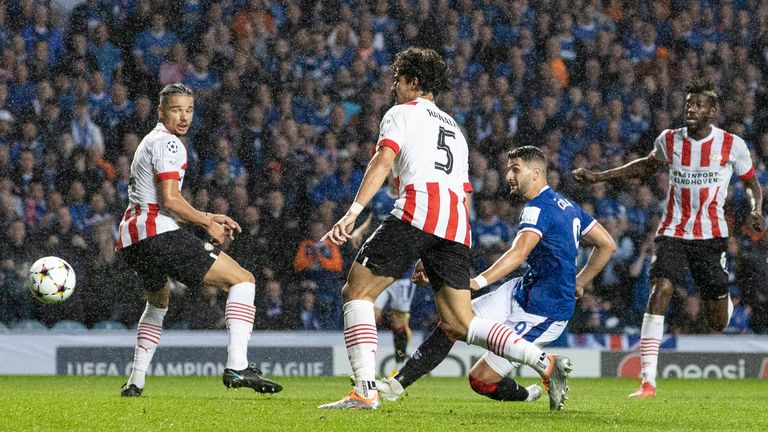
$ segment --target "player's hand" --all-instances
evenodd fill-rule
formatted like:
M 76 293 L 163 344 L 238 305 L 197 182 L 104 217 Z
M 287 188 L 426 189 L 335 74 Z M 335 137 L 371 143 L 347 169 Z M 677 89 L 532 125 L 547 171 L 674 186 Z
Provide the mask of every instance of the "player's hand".
M 751 212 L 748 218 L 749 223 L 752 228 L 757 231 L 763 231 L 764 227 L 764 220 L 763 215 L 758 210 Z
M 321 242 L 328 238 L 333 243 L 339 246 L 343 245 L 348 240 L 352 237 L 351 233 L 354 227 L 357 215 L 348 212 L 321 238 Z
M 210 214 L 213 220 L 233 232 L 235 231 L 241 234 L 242 230 L 240 226 L 236 221 L 229 217 L 225 215 L 219 214 Z
M 420 259 L 416 265 L 412 274 L 411 279 L 412 282 L 417 285 L 424 285 L 429 284 L 429 279 L 427 275 L 422 261 Z
M 577 285 L 575 291 L 575 297 L 577 300 L 583 297 L 584 293 L 584 287 L 582 286 Z
M 206 229 L 207 234 L 210 236 L 214 245 L 219 246 L 223 244 L 227 239 L 231 237 L 231 233 L 228 234 L 224 226 L 218 223 L 219 222 L 212 221 Z
M 579 168 L 572 171 L 572 174 L 576 181 L 580 182 L 589 183 L 594 183 L 598 181 L 596 175 L 593 171 L 588 170 L 584 168 Z

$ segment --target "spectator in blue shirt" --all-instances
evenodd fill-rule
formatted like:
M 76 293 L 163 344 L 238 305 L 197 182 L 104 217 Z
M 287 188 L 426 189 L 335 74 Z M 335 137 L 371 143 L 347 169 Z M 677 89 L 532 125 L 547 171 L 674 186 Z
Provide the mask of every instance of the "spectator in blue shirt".
M 171 48 L 178 40 L 177 36 L 173 32 L 166 29 L 166 18 L 161 12 L 155 12 L 152 17 L 152 23 L 150 28 L 138 34 L 134 43 L 133 52 L 135 62 L 138 69 L 142 74 L 148 75 L 156 79 L 159 71 L 160 65 L 166 57 L 168 52 Z
M 106 87 L 110 87 L 114 79 L 120 80 L 123 63 L 120 50 L 109 40 L 109 27 L 105 24 L 99 24 L 95 31 L 93 41 L 88 47 L 88 51 L 96 60 L 98 68 L 104 78 Z
M 49 58 L 49 62 L 54 69 L 58 64 L 60 57 L 64 54 L 66 50 L 61 33 L 58 29 L 50 26 L 49 19 L 49 11 L 47 6 L 39 4 L 35 8 L 34 21 L 21 30 L 21 34 L 24 39 L 27 53 L 31 54 L 34 48 L 35 42 L 39 40 L 45 40 L 48 42 Z
M 231 143 L 227 138 L 222 137 L 217 140 L 215 156 L 212 158 L 205 160 L 204 165 L 203 172 L 205 179 L 210 181 L 213 177 L 216 169 L 216 164 L 223 161 L 227 163 L 229 167 L 229 175 L 231 179 L 236 179 L 244 177 L 246 171 L 238 158 L 233 152 Z
M 336 172 L 321 179 L 319 183 L 310 190 L 308 194 L 310 201 L 314 206 L 318 206 L 326 201 L 340 203 L 353 200 L 358 188 L 362 181 L 363 173 L 359 170 L 354 168 L 353 161 L 348 155 L 343 155 L 340 159 Z
M 103 127 L 111 129 L 117 127 L 119 123 L 126 119 L 133 113 L 134 105 L 132 101 L 128 99 L 128 89 L 123 83 L 115 83 L 111 89 L 111 103 L 102 109 L 101 115 L 98 121 Z
M 184 76 L 183 81 L 184 84 L 196 90 L 196 96 L 201 96 L 209 94 L 220 87 L 220 78 L 209 70 L 210 60 L 207 55 L 200 53 L 193 57 L 192 65 Z

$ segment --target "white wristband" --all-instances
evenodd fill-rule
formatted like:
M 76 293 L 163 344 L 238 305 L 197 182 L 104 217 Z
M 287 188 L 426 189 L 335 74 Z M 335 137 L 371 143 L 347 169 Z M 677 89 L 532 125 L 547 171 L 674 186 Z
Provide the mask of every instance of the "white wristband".
M 483 288 L 487 286 L 488 285 L 488 281 L 487 280 L 484 276 L 480 275 L 479 275 L 474 278 L 474 279 L 480 288 Z
M 353 202 L 351 206 L 350 207 L 349 212 L 355 215 L 358 215 L 363 211 L 364 207 L 363 205 L 357 202 Z

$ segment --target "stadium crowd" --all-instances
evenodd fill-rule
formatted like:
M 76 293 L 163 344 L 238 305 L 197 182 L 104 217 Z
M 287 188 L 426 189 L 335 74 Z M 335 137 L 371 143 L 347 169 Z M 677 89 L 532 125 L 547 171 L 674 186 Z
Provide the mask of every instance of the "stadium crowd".
M 352 246 L 338 247 L 320 238 L 350 204 L 377 139 L 380 118 L 391 104 L 389 64 L 395 53 L 408 46 L 433 47 L 447 59 L 452 73 L 453 91 L 439 96 L 438 104 L 462 126 L 470 144 L 471 210 L 476 270 L 483 270 L 511 245 L 521 204 L 510 201 L 505 183 L 506 152 L 515 145 L 539 145 L 550 159 L 550 185 L 575 199 L 610 231 L 619 247 L 607 267 L 579 303 L 569 329 L 573 332 L 638 331 L 648 294 L 653 238 L 665 194 L 666 172 L 641 180 L 586 186 L 574 182 L 569 172 L 576 167 L 608 168 L 649 152 L 654 138 L 664 129 L 683 126 L 685 82 L 702 74 L 717 84 L 721 100 L 719 125 L 744 138 L 751 148 L 761 184 L 768 187 L 768 117 L 756 107 L 768 105 L 768 1 L 646 0 L 636 2 L 573 0 L 176 0 L 85 0 L 68 9 L 55 9 L 57 1 L 0 0 L 0 321 L 9 327 L 24 319 L 36 319 L 49 326 L 64 319 L 92 324 L 109 319 L 133 326 L 142 312 L 141 289 L 115 253 L 116 227 L 126 208 L 130 160 L 142 137 L 156 125 L 157 91 L 167 83 L 182 82 L 196 90 L 196 115 L 186 142 L 190 158 L 183 193 L 197 209 L 231 215 L 244 229 L 225 250 L 257 277 L 256 329 L 340 329 L 340 288 L 356 249 Z M 727 332 L 768 332 L 768 238 L 743 224 L 748 208 L 743 186 L 736 180 L 727 207 L 732 227 L 727 263 L 736 311 Z M 224 326 L 224 298 L 213 289 L 175 285 L 166 324 L 171 328 L 212 329 Z M 55 307 L 39 305 L 25 288 L 26 270 L 33 261 L 49 254 L 67 259 L 77 271 L 78 287 L 70 300 Z M 693 282 L 675 293 L 668 322 L 669 331 L 683 333 L 709 332 L 697 318 L 700 300 Z M 416 330 L 430 325 L 428 302 L 415 301 Z

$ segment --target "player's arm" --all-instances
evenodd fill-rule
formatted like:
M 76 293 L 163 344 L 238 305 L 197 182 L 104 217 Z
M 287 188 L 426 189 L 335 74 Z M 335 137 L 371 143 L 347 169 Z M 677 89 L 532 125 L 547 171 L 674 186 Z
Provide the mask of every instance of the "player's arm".
M 353 204 L 343 217 L 338 221 L 324 237 L 330 239 L 335 245 L 341 245 L 349 239 L 356 220 L 360 213 L 368 204 L 381 187 L 391 170 L 393 162 L 396 156 L 395 151 L 386 146 L 380 146 L 369 163 L 360 186 L 357 193 Z
M 580 182 L 593 183 L 608 181 L 619 178 L 631 178 L 640 177 L 654 173 L 664 162 L 658 160 L 651 155 L 636 159 L 620 167 L 614 168 L 607 170 L 595 172 L 584 168 L 579 168 L 571 172 L 576 180 Z
M 583 295 L 584 287 L 592 281 L 603 269 L 616 249 L 616 245 L 612 237 L 598 221 L 593 226 L 582 238 L 594 246 L 586 264 L 576 276 L 576 297 L 579 298 Z
M 746 187 L 746 192 L 749 198 L 751 209 L 749 217 L 749 222 L 753 229 L 759 231 L 763 230 L 764 219 L 762 213 L 762 189 L 756 176 L 752 175 L 749 179 L 743 180 Z
M 216 244 L 221 244 L 228 238 L 232 239 L 231 231 L 225 230 L 224 226 L 215 220 L 213 216 L 207 213 L 196 210 L 181 194 L 179 190 L 179 181 L 175 179 L 167 179 L 159 182 L 163 207 L 172 213 L 180 222 L 196 224 L 204 228 Z
M 538 243 L 541 238 L 537 232 L 526 230 L 520 232 L 514 240 L 511 247 L 497 260 L 486 270 L 476 277 L 471 280 L 470 287 L 476 291 L 503 278 L 521 266 Z

